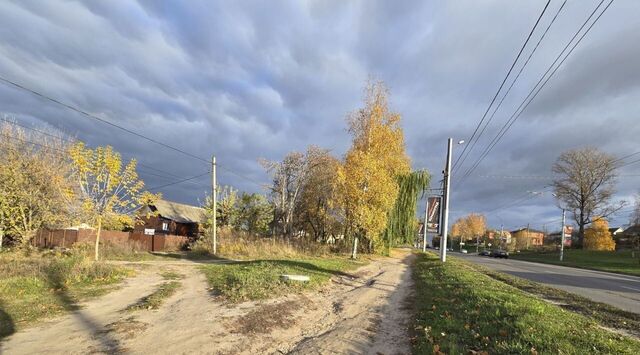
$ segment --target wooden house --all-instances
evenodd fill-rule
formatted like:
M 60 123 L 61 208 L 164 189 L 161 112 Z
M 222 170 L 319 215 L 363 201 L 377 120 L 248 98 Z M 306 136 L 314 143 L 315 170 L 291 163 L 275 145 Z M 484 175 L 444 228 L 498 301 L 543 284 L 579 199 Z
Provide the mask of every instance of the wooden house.
M 203 233 L 203 225 L 207 222 L 207 218 L 204 208 L 163 200 L 159 200 L 152 204 L 142 207 L 138 212 L 138 218 L 144 222 L 135 226 L 134 232 L 157 235 L 174 235 L 194 238 Z

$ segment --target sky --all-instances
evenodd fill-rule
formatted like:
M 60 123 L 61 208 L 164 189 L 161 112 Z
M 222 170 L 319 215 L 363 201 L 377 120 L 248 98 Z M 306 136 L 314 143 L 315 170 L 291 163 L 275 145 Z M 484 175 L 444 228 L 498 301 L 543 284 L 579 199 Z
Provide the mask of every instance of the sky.
M 320 145 L 340 158 L 351 145 L 344 118 L 362 105 L 363 89 L 368 79 L 383 80 L 389 88 L 391 109 L 401 114 L 407 150 L 414 169 L 428 169 L 433 175 L 432 187 L 438 187 L 445 161 L 447 138 L 469 140 L 547 1 L 207 1 L 0 1 L 0 76 L 108 121 L 185 151 L 191 156 L 157 145 L 4 83 L 0 85 L 0 115 L 31 127 L 58 129 L 93 146 L 110 144 L 128 158 L 134 157 L 143 165 L 138 171 L 148 187 L 160 186 L 208 172 L 210 156 L 217 155 L 219 183 L 252 192 L 262 192 L 269 179 L 258 159 L 278 160 L 291 151 L 304 151 L 309 144 Z M 471 212 L 485 213 L 490 226 L 512 229 L 529 224 L 533 229 L 559 229 L 561 211 L 551 195 L 551 166 L 563 151 L 591 145 L 619 158 L 640 151 L 640 60 L 640 1 L 616 0 L 604 14 L 480 164 L 461 179 L 600 1 L 568 1 L 560 11 L 562 0 L 552 0 L 496 102 L 500 100 L 556 13 L 557 17 L 476 144 L 465 142 L 469 155 L 452 173 L 451 220 Z M 158 189 L 169 200 L 197 204 L 210 189 L 210 177 L 206 176 Z M 640 162 L 620 168 L 614 201 L 627 200 L 631 206 L 639 190 Z M 611 220 L 611 225 L 627 224 L 630 206 Z M 465 146 L 454 144 L 453 160 L 457 160 Z

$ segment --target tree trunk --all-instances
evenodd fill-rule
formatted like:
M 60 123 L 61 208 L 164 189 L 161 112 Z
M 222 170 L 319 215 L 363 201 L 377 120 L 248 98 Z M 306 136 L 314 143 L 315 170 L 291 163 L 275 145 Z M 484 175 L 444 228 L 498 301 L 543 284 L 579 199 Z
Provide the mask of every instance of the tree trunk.
M 356 259 L 357 255 L 358 240 L 358 236 L 357 235 L 354 237 L 352 253 L 351 257 L 352 259 Z
M 579 225 L 578 241 L 581 247 L 582 246 L 584 245 L 584 232 L 585 228 L 584 217 L 584 213 L 581 209 L 579 220 L 580 220 Z
M 103 217 L 99 216 L 97 222 L 96 240 L 95 243 L 95 261 L 98 261 L 99 259 L 99 245 L 101 230 L 102 218 Z

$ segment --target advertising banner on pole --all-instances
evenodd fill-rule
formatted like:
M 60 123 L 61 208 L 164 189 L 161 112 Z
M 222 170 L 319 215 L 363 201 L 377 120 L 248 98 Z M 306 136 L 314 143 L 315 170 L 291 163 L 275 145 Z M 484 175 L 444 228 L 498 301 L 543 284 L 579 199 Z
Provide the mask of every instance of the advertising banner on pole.
M 441 205 L 441 196 L 434 196 L 432 197 L 428 197 L 428 211 L 426 224 L 427 226 L 427 232 L 435 233 L 439 233 L 440 229 L 440 223 L 441 211 L 440 213 Z
M 564 226 L 563 234 L 563 238 L 564 246 L 567 247 L 571 247 L 572 243 L 572 238 L 573 226 Z

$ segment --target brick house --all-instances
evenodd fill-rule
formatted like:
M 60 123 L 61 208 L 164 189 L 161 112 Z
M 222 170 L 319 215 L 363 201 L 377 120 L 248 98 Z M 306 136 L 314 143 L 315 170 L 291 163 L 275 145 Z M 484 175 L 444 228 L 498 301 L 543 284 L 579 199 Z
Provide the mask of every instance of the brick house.
M 531 246 L 542 246 L 544 242 L 544 238 L 545 234 L 543 231 L 527 228 L 521 228 L 510 232 L 513 239 L 514 239 L 522 246 L 528 247 Z
M 143 207 L 138 210 L 139 219 L 144 222 L 135 226 L 134 232 L 147 234 L 160 235 L 174 235 L 195 238 L 203 233 L 203 225 L 207 222 L 207 218 L 204 208 L 163 200 L 159 200 L 154 203 Z

